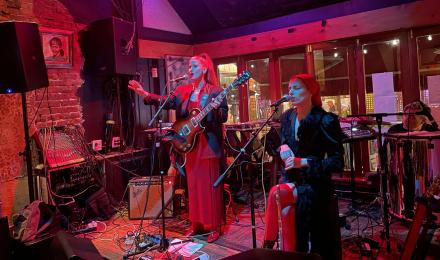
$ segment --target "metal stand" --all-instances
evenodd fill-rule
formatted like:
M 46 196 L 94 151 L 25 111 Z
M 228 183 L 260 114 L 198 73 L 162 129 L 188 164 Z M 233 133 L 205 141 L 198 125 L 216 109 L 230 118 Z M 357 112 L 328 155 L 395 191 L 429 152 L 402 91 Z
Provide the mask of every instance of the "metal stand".
M 349 152 L 350 174 L 351 197 L 351 201 L 350 210 L 346 213 L 344 214 L 346 217 L 355 215 L 353 216 L 359 217 L 359 215 L 363 215 L 359 210 L 359 205 L 357 201 L 356 202 L 357 197 L 355 183 L 355 179 L 356 173 L 354 165 L 354 143 L 357 142 L 363 141 L 372 140 L 376 138 L 375 135 L 373 135 L 366 137 L 355 137 L 353 134 L 353 130 L 354 126 L 352 121 L 351 125 L 351 129 L 350 136 L 343 141 L 343 143 L 348 143 L 349 145 Z M 371 217 L 367 212 L 366 216 L 370 219 Z M 359 231 L 359 227 L 358 230 L 358 236 L 360 236 Z
M 246 150 L 249 145 L 252 144 L 255 139 L 261 131 L 271 120 L 276 112 L 278 111 L 278 106 L 275 106 L 271 114 L 267 119 L 260 127 L 260 128 L 253 132 L 251 136 L 245 145 L 241 148 L 239 153 L 234 159 L 234 160 L 222 174 L 218 178 L 213 185 L 214 188 L 218 187 L 222 182 L 226 176 L 230 171 L 232 167 L 234 167 L 236 163 L 240 158 L 240 157 L 246 153 Z M 255 211 L 254 198 L 253 189 L 254 179 L 253 174 L 250 174 L 250 188 L 249 188 L 251 199 L 251 216 L 252 236 L 253 248 L 257 248 L 256 239 L 255 215 Z
M 382 138 L 382 129 L 383 115 L 377 114 L 376 113 L 375 118 L 378 128 L 378 147 L 380 160 L 381 174 L 382 197 L 383 201 L 383 219 L 385 230 L 385 236 L 387 247 L 387 252 L 389 253 L 391 252 L 389 227 L 390 225 L 389 221 L 388 202 L 387 180 L 388 176 L 388 166 L 386 158 L 386 152 L 383 145 Z
M 162 223 L 162 235 L 159 247 L 159 251 L 163 252 L 167 251 L 169 246 L 169 242 L 166 236 L 165 213 L 165 209 L 164 186 L 164 181 L 163 179 L 164 171 L 162 168 L 161 160 L 159 156 L 158 161 L 158 166 L 160 170 L 161 193 L 161 207 L 162 205 L 161 213 L 162 219 L 161 217 Z M 154 121 L 158 120 L 159 126 L 159 139 L 156 143 L 156 147 L 159 151 L 161 149 L 163 134 L 162 121 L 159 116 L 163 109 L 170 99 L 170 98 L 174 93 L 175 90 L 172 90 L 167 96 L 165 100 L 158 109 L 153 117 L 148 124 L 149 128 L 153 125 Z
M 27 109 L 26 98 L 26 92 L 21 92 L 22 102 L 23 117 L 23 121 L 25 137 L 25 156 L 27 172 L 28 180 L 28 184 L 29 198 L 30 202 L 34 201 L 35 197 L 34 185 L 32 164 L 32 160 L 30 146 L 30 139 L 29 130 Z
M 166 236 L 165 213 L 165 209 L 164 186 L 164 170 L 162 169 L 162 165 L 160 157 L 158 159 L 158 166 L 160 170 L 161 199 L 162 230 L 162 233 L 159 245 L 158 245 L 157 249 L 162 252 L 166 252 L 169 247 L 169 242 Z M 159 127 L 159 134 L 158 139 L 154 145 L 160 152 L 163 135 L 162 121 L 160 118 L 160 114 L 167 103 L 170 99 L 171 95 L 173 95 L 175 90 L 172 90 L 167 96 L 163 103 L 159 107 L 153 117 L 148 124 L 148 128 L 152 126 L 157 119 Z M 139 231 L 141 231 L 148 201 L 146 200 L 141 218 L 141 221 L 139 227 Z M 145 252 L 145 250 L 140 252 L 132 253 L 128 254 L 124 256 L 124 259 L 128 259 L 129 256 L 133 256 Z
M 124 133 L 122 117 L 121 95 L 120 90 L 120 80 L 119 76 L 116 76 L 115 79 L 116 86 L 117 100 L 117 107 L 119 119 L 119 151 L 122 152 L 125 150 L 125 146 Z
M 374 117 L 377 124 L 378 129 L 377 134 L 378 146 L 380 167 L 378 170 L 380 175 L 381 189 L 381 193 L 383 205 L 383 223 L 385 230 L 385 237 L 387 248 L 387 252 L 391 253 L 390 236 L 389 210 L 388 199 L 387 180 L 388 176 L 388 167 L 386 157 L 386 151 L 383 145 L 382 140 L 382 129 L 383 117 L 397 115 L 403 116 L 404 115 L 412 115 L 418 113 L 371 113 L 373 114 L 354 115 L 350 115 L 347 117 Z

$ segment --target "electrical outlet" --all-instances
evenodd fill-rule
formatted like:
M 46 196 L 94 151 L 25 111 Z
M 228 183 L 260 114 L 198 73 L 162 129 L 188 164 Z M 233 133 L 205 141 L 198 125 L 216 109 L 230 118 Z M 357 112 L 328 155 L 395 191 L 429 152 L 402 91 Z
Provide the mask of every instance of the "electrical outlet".
M 101 151 L 102 149 L 102 140 L 100 139 L 96 140 L 93 140 L 92 143 L 92 149 L 95 151 Z
M 112 143 L 111 147 L 113 148 L 117 148 L 120 147 L 120 137 L 113 137 L 112 139 Z

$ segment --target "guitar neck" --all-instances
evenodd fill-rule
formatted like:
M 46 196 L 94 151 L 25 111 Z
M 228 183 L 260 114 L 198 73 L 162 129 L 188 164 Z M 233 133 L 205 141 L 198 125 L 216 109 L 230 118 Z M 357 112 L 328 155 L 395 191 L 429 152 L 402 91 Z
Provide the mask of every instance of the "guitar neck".
M 209 104 L 205 106 L 203 110 L 196 116 L 193 118 L 195 119 L 197 124 L 199 124 L 208 113 L 214 108 L 213 103 L 214 102 L 210 102 Z M 226 96 L 235 86 L 234 84 L 230 84 L 228 87 L 223 90 L 220 94 L 215 97 L 215 100 L 221 102 Z

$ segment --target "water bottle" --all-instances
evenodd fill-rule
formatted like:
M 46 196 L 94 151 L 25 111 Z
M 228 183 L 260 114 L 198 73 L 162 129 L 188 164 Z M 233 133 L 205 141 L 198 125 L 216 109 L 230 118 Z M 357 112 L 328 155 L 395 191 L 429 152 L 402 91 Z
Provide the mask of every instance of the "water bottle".
M 287 159 L 291 157 L 294 157 L 294 153 L 293 152 L 287 144 L 284 144 L 280 146 L 280 156 L 283 161 L 285 165 L 285 170 L 289 170 L 289 169 L 293 168 L 293 160 L 289 163 L 287 163 Z

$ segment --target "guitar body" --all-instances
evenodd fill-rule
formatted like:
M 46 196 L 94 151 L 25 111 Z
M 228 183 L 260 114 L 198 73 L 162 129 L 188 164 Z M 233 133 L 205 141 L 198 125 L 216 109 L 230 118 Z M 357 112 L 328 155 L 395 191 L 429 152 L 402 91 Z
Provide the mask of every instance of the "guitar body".
M 188 117 L 184 119 L 178 120 L 174 123 L 172 127 L 173 131 L 172 130 L 172 135 L 168 135 L 173 148 L 175 151 L 181 154 L 190 152 L 194 147 L 197 135 L 205 129 L 198 123 L 193 119 L 200 113 L 200 109 L 192 109 Z

